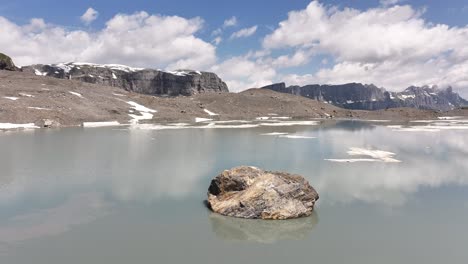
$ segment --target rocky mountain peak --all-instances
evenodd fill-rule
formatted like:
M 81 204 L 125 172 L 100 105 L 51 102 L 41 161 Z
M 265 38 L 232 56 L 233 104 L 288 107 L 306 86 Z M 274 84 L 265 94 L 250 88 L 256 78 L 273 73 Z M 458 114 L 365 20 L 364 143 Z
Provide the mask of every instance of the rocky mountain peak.
M 0 53 L 0 70 L 16 71 L 19 70 L 15 65 L 10 57 L 2 53 Z

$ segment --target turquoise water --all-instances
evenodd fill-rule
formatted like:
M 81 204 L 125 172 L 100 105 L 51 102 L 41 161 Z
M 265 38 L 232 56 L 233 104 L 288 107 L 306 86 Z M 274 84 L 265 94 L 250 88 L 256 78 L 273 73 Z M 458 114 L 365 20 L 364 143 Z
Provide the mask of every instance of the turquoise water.
M 18 264 L 85 263 L 273 263 L 298 262 L 342 263 L 468 263 L 468 130 L 445 130 L 438 132 L 400 132 L 387 127 L 358 122 L 345 121 L 315 126 L 266 127 L 239 129 L 138 130 L 121 128 L 67 129 L 0 133 L 0 263 Z M 270 170 L 280 170 L 304 175 L 321 195 L 313 217 L 288 221 L 259 221 L 227 218 L 208 212 L 203 203 L 210 180 L 224 169 L 241 165 L 251 165 Z M 401 162 L 368 161 L 348 162 L 333 162 L 326 159 L 376 159 L 371 157 L 348 155 L 351 148 L 392 152 L 391 158 Z M 273 132 L 282 132 L 307 138 L 289 138 L 261 135 Z

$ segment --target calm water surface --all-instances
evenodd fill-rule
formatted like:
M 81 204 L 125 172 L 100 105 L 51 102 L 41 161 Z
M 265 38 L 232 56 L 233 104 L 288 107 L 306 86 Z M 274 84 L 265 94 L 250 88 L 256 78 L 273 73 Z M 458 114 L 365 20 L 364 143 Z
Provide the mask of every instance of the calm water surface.
M 71 129 L 0 133 L 0 262 L 9 264 L 100 263 L 296 263 L 468 263 L 468 130 L 433 132 L 397 132 L 387 127 L 346 121 L 325 125 L 238 129 L 132 130 L 123 128 Z M 287 171 L 304 175 L 321 195 L 313 217 L 289 221 L 259 221 L 234 219 L 212 214 L 203 205 L 210 180 L 222 170 L 241 165 L 252 165 L 271 170 Z M 372 162 L 338 163 L 324 160 L 357 158 L 346 153 L 353 147 L 393 152 L 400 163 Z M 315 138 L 295 139 L 260 135 L 272 132 L 283 132 Z

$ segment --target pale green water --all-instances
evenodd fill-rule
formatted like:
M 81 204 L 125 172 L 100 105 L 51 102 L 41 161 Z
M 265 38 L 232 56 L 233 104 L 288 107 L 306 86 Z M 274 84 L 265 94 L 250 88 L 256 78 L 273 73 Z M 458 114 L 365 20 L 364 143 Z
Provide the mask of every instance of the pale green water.
M 0 263 L 14 264 L 95 263 L 109 264 L 130 263 L 430 263 L 468 263 L 468 130 L 434 132 L 397 132 L 385 127 L 356 122 L 342 122 L 335 125 L 234 129 L 196 129 L 153 131 L 143 130 L 118 130 L 110 128 L 0 133 Z M 239 165 L 252 165 L 271 170 L 287 171 L 304 175 L 321 194 L 314 217 L 282 222 L 269 222 L 234 219 L 213 215 L 203 205 L 209 181 L 221 171 Z M 337 163 L 323 160 L 356 158 L 346 154 L 351 147 L 391 151 L 401 163 L 364 162 L 350 163 Z M 259 135 L 270 132 L 286 132 L 315 137 L 317 139 L 292 139 Z

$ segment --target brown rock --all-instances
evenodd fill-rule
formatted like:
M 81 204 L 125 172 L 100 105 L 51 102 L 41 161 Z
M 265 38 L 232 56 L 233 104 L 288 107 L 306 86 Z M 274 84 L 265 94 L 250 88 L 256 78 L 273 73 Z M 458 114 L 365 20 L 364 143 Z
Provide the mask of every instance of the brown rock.
M 277 219 L 279 220 L 311 216 L 315 203 L 320 198 L 317 193 L 302 176 L 287 173 L 266 171 L 253 167 L 242 166 L 230 170 L 226 170 L 212 180 L 211 184 L 208 191 L 208 205 L 215 212 L 227 216 L 254 219 Z

